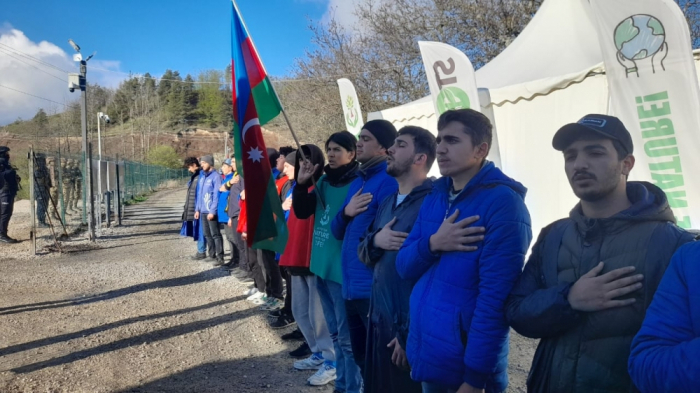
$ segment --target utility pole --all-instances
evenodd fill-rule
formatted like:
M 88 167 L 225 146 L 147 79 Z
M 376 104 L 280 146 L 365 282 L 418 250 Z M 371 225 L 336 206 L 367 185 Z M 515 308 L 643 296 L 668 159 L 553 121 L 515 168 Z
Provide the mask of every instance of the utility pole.
M 80 62 L 80 73 L 77 75 L 73 74 L 69 74 L 69 89 L 72 93 L 75 88 L 75 77 L 77 76 L 79 86 L 81 93 L 81 116 L 82 156 L 85 163 L 85 170 L 83 174 L 83 195 L 90 199 L 88 203 L 84 203 L 84 208 L 87 208 L 88 214 L 88 231 L 90 240 L 95 242 L 94 213 L 93 205 L 92 178 L 91 174 L 92 170 L 91 155 L 88 151 L 87 114 L 87 84 L 86 80 L 87 66 L 87 62 L 93 57 L 95 53 L 83 59 L 79 46 L 71 39 L 68 43 L 78 52 L 74 56 L 74 60 Z

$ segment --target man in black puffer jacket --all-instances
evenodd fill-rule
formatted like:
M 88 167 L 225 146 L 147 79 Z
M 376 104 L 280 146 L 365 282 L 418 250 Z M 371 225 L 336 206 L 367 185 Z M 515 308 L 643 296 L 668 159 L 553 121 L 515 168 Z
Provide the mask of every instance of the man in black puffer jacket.
M 9 243 L 17 243 L 18 241 L 8 236 L 8 225 L 13 213 L 14 201 L 16 195 L 19 189 L 19 179 L 15 169 L 11 166 L 10 161 L 9 148 L 5 146 L 0 146 L 0 242 Z
M 197 242 L 197 252 L 191 259 L 198 260 L 206 258 L 206 245 L 200 225 L 200 220 L 194 219 L 198 182 L 201 170 L 199 160 L 195 157 L 189 157 L 184 160 L 184 165 L 191 174 L 191 177 L 188 186 L 182 217 L 183 224 L 181 234 L 183 236 L 193 237 Z
M 650 183 L 626 181 L 634 165 L 633 146 L 630 134 L 617 118 L 601 115 L 588 115 L 576 123 L 564 126 L 554 135 L 553 146 L 564 153 L 566 174 L 574 192 L 582 200 L 571 212 L 570 217 L 553 223 L 542 231 L 521 277 L 509 297 L 506 308 L 506 317 L 511 326 L 523 336 L 541 339 L 528 378 L 528 392 L 570 393 L 613 392 L 625 393 L 637 391 L 628 375 L 627 366 L 632 339 L 640 328 L 647 308 L 676 249 L 693 239 L 693 235 L 675 225 L 675 218 L 663 191 Z

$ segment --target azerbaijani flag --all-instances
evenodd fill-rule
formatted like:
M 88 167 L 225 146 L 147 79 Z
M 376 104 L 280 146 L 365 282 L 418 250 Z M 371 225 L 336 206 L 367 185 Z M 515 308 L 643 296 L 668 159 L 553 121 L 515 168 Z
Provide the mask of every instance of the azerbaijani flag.
M 249 35 L 235 1 L 232 0 L 232 24 L 231 28 L 232 40 L 232 79 L 234 128 L 233 133 L 237 166 L 238 170 L 242 170 L 246 195 L 245 204 L 247 219 L 247 244 L 254 248 L 271 250 L 280 253 L 284 252 L 288 236 L 284 213 L 272 174 L 270 164 L 262 134 L 261 126 L 269 122 L 281 112 L 282 108 L 255 47 Z

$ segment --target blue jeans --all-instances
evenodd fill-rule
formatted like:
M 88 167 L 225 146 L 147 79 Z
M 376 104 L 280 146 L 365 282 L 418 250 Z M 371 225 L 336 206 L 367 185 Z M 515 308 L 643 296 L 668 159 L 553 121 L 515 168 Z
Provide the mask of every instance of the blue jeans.
M 347 393 L 359 393 L 362 386 L 362 379 L 360 370 L 355 362 L 352 351 L 352 347 L 346 312 L 345 303 L 342 294 L 342 285 L 332 281 L 317 277 L 317 288 L 329 332 L 334 345 L 336 357 L 336 374 L 335 389 L 343 391 Z
M 454 390 L 439 384 L 434 383 L 422 382 L 422 385 L 423 393 L 455 393 L 456 391 Z
M 202 254 L 206 254 L 207 248 L 206 241 L 204 237 L 203 228 L 203 227 L 200 220 L 199 225 L 199 234 L 197 244 L 197 249 L 198 253 Z

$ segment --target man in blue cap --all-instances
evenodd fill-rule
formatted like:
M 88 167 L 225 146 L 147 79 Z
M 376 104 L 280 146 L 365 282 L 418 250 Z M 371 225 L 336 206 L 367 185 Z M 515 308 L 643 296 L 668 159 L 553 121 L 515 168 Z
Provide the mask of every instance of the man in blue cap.
M 647 308 L 676 249 L 693 239 L 693 235 L 675 225 L 675 218 L 663 191 L 651 183 L 627 181 L 635 162 L 631 135 L 620 120 L 611 116 L 592 114 L 559 129 L 553 139 L 553 147 L 563 153 L 565 172 L 574 193 L 581 200 L 567 218 L 555 222 L 542 230 L 521 277 L 511 292 L 506 305 L 506 319 L 519 334 L 540 339 L 528 380 L 528 392 L 628 392 L 636 390 L 627 369 L 631 343 L 641 326 Z

